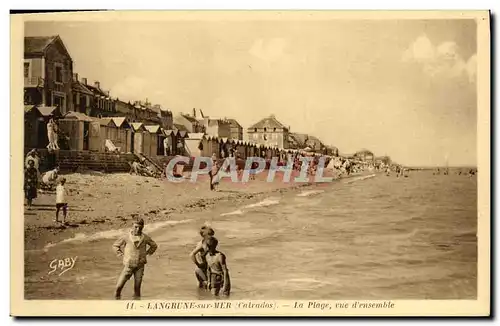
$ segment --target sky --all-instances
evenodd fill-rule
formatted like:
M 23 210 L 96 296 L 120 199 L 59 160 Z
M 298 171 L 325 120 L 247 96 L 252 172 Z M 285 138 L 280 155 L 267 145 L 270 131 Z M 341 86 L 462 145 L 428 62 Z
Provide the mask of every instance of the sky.
M 477 164 L 476 24 L 474 20 L 331 20 L 205 21 L 170 21 L 87 21 L 29 22 L 25 24 L 25 36 L 60 35 L 74 61 L 74 71 L 91 82 L 100 81 L 101 87 L 122 100 L 149 100 L 173 111 L 174 115 L 197 108 L 202 109 L 205 115 L 238 119 L 244 129 L 272 113 L 293 132 L 306 133 L 320 138 L 324 143 L 338 147 L 341 154 L 350 154 L 362 149 L 369 149 L 377 155 L 388 155 L 398 163 L 415 166 L 468 166 Z

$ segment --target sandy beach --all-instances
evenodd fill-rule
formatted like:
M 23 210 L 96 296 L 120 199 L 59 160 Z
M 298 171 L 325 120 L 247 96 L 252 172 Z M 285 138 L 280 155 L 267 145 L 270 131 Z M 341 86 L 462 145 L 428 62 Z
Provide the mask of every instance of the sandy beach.
M 201 175 L 195 183 L 191 182 L 187 179 L 183 182 L 176 183 L 165 180 L 133 175 L 126 173 L 108 174 L 92 172 L 84 174 L 76 173 L 66 175 L 68 196 L 68 226 L 64 227 L 54 222 L 55 214 L 55 192 L 40 192 L 31 210 L 25 209 L 24 217 L 25 233 L 25 250 L 38 249 L 50 243 L 73 237 L 78 234 L 90 234 L 101 231 L 126 227 L 134 217 L 141 216 L 148 223 L 172 219 L 182 219 L 182 214 L 189 212 L 198 212 L 212 208 L 218 203 L 229 202 L 237 203 L 269 193 L 307 186 L 311 183 L 282 182 L 283 174 L 278 171 L 273 182 L 267 182 L 267 173 L 258 174 L 255 179 L 245 183 L 234 183 L 228 178 L 222 179 L 217 192 L 210 191 L 208 175 Z M 189 174 L 185 174 L 185 178 L 189 178 Z

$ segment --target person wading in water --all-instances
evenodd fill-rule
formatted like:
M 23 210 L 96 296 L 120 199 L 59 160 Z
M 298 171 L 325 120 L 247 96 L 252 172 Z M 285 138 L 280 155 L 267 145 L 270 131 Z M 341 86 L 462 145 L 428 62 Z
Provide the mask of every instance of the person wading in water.
M 123 257 L 123 269 L 120 275 L 116 286 L 115 299 L 120 299 L 123 288 L 126 283 L 133 275 L 134 277 L 134 299 L 139 300 L 141 297 L 141 288 L 145 266 L 147 263 L 147 255 L 152 255 L 156 250 L 158 246 L 150 237 L 142 232 L 144 225 L 144 219 L 139 219 L 134 222 L 132 229 L 126 234 L 120 238 L 113 244 L 113 248 L 118 257 Z
M 199 288 L 206 288 L 208 283 L 207 270 L 206 254 L 208 253 L 208 248 L 206 242 L 209 238 L 213 237 L 215 233 L 213 229 L 204 225 L 200 230 L 200 235 L 202 239 L 200 241 L 197 245 L 195 249 L 191 252 L 190 257 L 193 262 L 196 266 L 195 273 L 198 283 Z
M 220 291 L 222 290 L 222 294 L 229 297 L 231 286 L 229 272 L 227 267 L 226 256 L 221 252 L 217 251 L 218 240 L 214 237 L 209 237 L 206 242 L 208 249 L 208 254 L 206 255 L 206 259 L 208 267 L 208 281 L 209 279 L 208 287 L 211 291 L 213 295 L 218 296 Z

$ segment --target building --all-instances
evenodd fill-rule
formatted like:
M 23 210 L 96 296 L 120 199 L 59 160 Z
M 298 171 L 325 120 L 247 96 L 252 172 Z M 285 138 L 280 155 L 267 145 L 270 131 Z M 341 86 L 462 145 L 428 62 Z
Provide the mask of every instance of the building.
M 384 156 L 377 157 L 373 160 L 378 163 L 380 164 L 381 163 L 385 165 L 390 165 L 392 162 L 390 157 L 386 155 Z
M 374 161 L 374 153 L 370 151 L 365 149 L 360 151 L 359 151 L 354 154 L 354 157 L 359 160 L 366 162 L 370 161 Z
M 205 133 L 206 129 L 205 130 L 204 122 L 199 121 L 196 117 L 195 109 L 193 109 L 194 114 L 192 115 L 181 113 L 177 115 L 174 118 L 174 124 L 176 124 L 184 126 L 186 130 L 190 133 Z
M 306 148 L 307 147 L 306 143 L 308 138 L 308 134 L 298 133 L 289 133 L 289 140 L 288 149 L 297 149 L 297 150 Z
M 85 87 L 90 90 L 93 94 L 93 100 L 91 105 L 91 109 L 90 116 L 99 117 L 110 117 L 116 115 L 116 109 L 114 104 L 115 100 L 111 98 L 109 92 L 102 89 L 99 81 L 95 81 L 93 85 L 90 85 L 87 80 L 87 78 L 82 78 L 82 81 Z
M 234 119 L 228 119 L 230 126 L 230 134 L 229 138 L 237 140 L 243 140 L 243 127 Z
M 152 104 L 147 99 L 144 101 L 135 101 L 134 106 L 135 120 L 143 123 L 146 125 L 157 125 L 161 123 L 159 110 L 153 108 Z
M 24 37 L 24 105 L 58 106 L 62 114 L 73 110 L 72 105 L 72 90 L 73 68 L 73 62 L 69 53 L 60 37 L 56 36 L 38 37 Z
M 306 146 L 310 148 L 311 148 L 311 150 L 318 152 L 322 152 L 325 150 L 325 146 L 322 141 L 318 138 L 314 136 L 310 135 L 308 135 L 308 137 L 306 141 Z
M 126 102 L 122 101 L 117 98 L 115 101 L 115 105 L 116 115 L 119 116 L 125 116 L 129 122 L 139 122 L 136 117 L 137 117 L 136 108 L 130 102 Z
M 231 126 L 230 122 L 226 119 L 213 118 L 207 117 L 202 117 L 204 118 L 199 120 L 203 126 L 205 130 L 205 134 L 213 137 L 224 138 L 231 138 Z
M 274 115 L 270 115 L 270 116 L 263 119 L 251 126 L 247 130 L 248 140 L 261 145 L 268 146 L 276 146 L 281 149 L 288 148 L 289 142 L 289 127 L 287 127 L 277 120 Z
M 334 156 L 339 156 L 339 151 L 337 147 L 329 145 L 328 144 L 325 148 L 324 154 Z
M 152 110 L 157 114 L 157 117 L 159 121 L 159 125 L 164 129 L 172 129 L 173 127 L 173 117 L 172 112 L 167 109 L 164 109 L 161 105 L 157 104 L 156 104 L 152 106 Z
M 88 89 L 84 83 L 80 81 L 77 73 L 74 73 L 72 83 L 72 96 L 73 110 L 74 112 L 83 113 L 89 116 L 91 115 L 93 100 L 94 102 L 94 95 L 92 91 Z

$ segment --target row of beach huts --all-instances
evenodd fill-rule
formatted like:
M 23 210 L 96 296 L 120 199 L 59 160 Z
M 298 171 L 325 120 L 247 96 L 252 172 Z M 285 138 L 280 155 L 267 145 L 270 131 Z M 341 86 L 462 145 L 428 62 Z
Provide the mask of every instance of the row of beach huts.
M 182 155 L 193 157 L 201 156 L 210 157 L 215 154 L 218 158 L 232 156 L 244 159 L 248 157 L 257 156 L 265 158 L 280 157 L 284 158 L 287 153 L 297 152 L 297 150 L 288 150 L 256 144 L 252 142 L 211 136 L 203 133 L 189 133 L 185 130 L 180 130 L 176 128 L 165 129 L 158 125 L 150 125 L 139 122 L 130 121 L 125 117 L 109 117 L 103 118 L 91 117 L 83 113 L 71 111 L 57 118 L 59 143 L 62 150 L 127 153 L 141 154 L 148 157 Z M 25 120 L 25 148 L 43 148 L 48 144 L 46 126 L 52 115 L 47 112 L 43 113 L 43 107 L 31 119 Z

